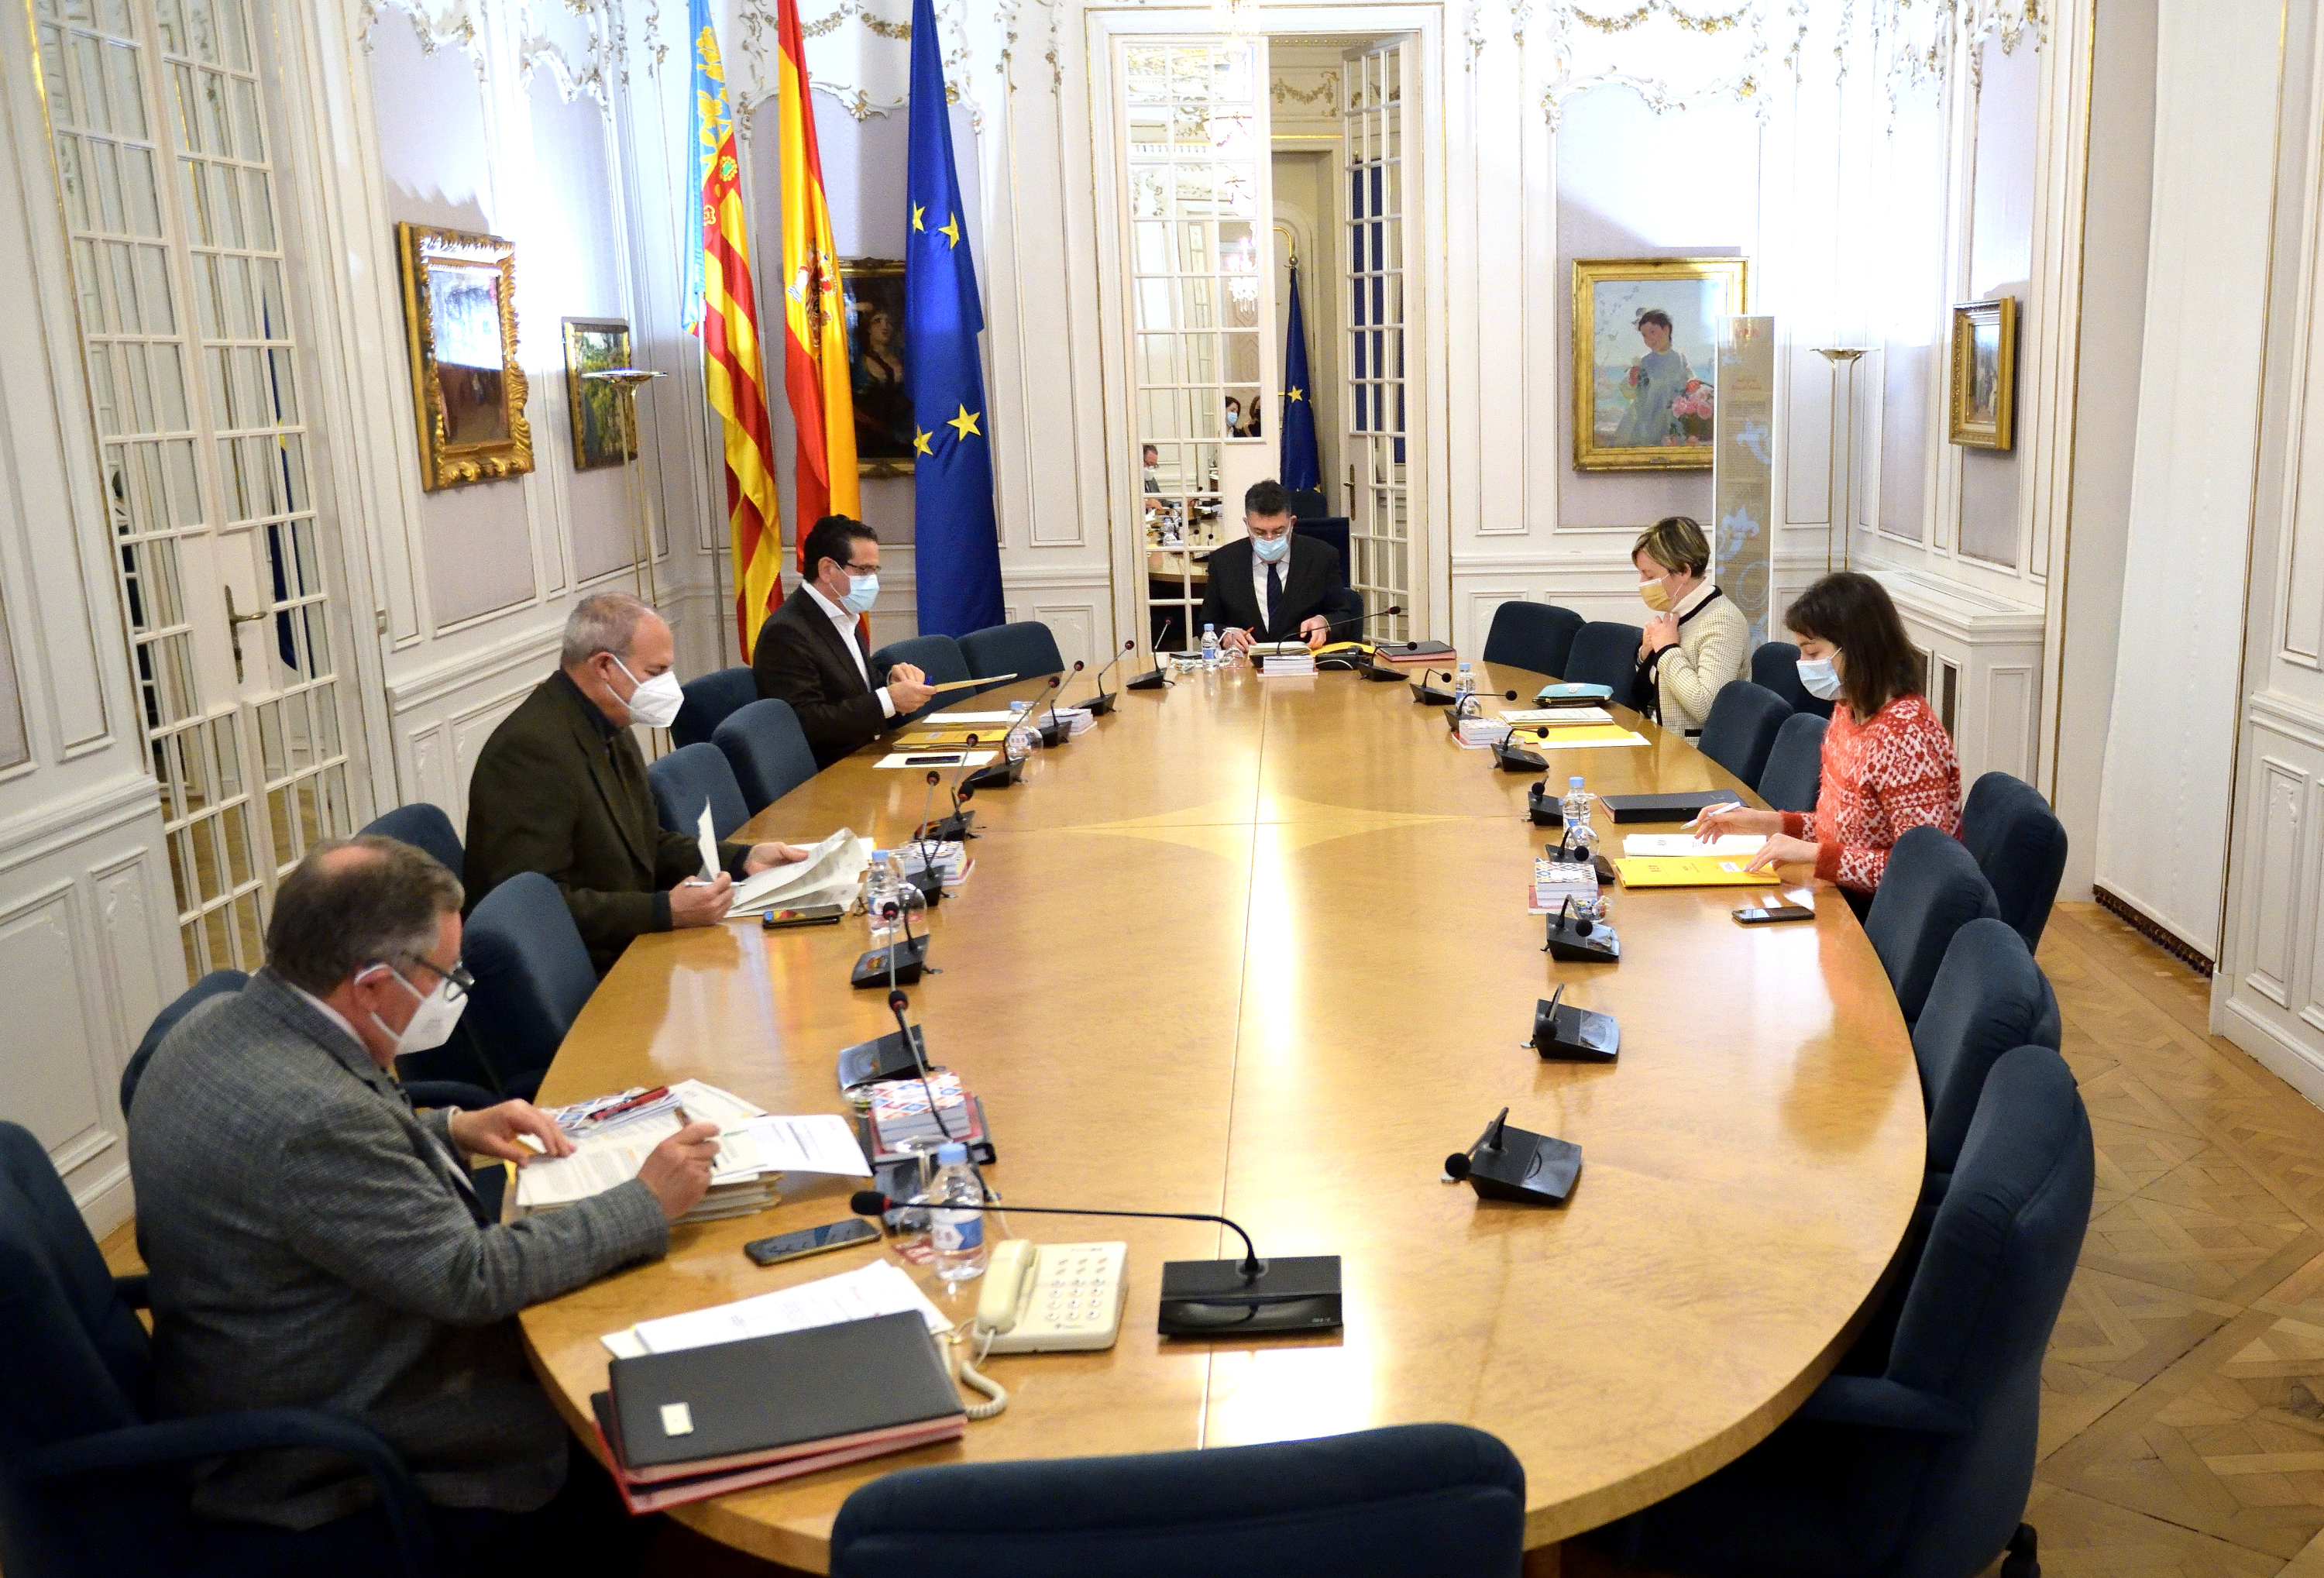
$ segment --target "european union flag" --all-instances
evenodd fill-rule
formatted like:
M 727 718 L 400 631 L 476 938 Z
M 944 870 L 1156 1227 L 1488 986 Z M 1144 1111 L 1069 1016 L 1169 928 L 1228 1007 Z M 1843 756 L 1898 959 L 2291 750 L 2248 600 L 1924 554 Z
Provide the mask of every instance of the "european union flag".
M 983 321 L 954 162 L 934 0 L 915 0 L 912 23 L 906 291 L 908 379 L 915 419 L 916 569 L 919 632 L 957 636 L 1004 622 L 997 541 L 990 430 L 977 339 Z
M 1314 489 L 1320 485 L 1320 465 L 1310 386 L 1308 356 L 1296 265 L 1290 271 L 1286 362 L 1283 386 L 1283 412 L 1280 428 L 1280 482 L 1286 490 Z

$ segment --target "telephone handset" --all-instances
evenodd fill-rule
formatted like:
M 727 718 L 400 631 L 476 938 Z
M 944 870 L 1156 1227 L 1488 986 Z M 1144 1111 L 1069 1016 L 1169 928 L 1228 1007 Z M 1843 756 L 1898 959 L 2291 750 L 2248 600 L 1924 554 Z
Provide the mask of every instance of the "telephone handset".
M 1109 1349 L 1117 1341 L 1124 1299 L 1123 1278 L 1127 1246 L 1123 1241 L 1040 1245 L 1022 1239 L 998 1242 L 986 1272 L 973 1324 L 973 1335 L 980 1353 Z

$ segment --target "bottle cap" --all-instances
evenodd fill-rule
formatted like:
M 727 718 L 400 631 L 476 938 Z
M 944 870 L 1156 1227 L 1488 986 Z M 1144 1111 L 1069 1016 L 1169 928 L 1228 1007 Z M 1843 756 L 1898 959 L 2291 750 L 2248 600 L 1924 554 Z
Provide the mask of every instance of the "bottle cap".
M 936 1161 L 939 1167 L 964 1164 L 968 1160 L 967 1148 L 964 1142 L 951 1141 L 941 1145 L 936 1152 Z
M 1569 778 L 1569 788 L 1579 789 L 1584 785 L 1584 779 L 1582 775 L 1573 775 Z

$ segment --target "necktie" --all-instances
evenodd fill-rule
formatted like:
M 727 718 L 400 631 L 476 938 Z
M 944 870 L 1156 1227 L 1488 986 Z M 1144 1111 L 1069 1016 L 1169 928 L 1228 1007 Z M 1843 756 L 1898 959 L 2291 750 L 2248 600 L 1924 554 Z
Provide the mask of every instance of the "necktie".
M 1266 623 L 1270 632 L 1274 630 L 1282 588 L 1280 564 L 1268 564 L 1267 575 L 1267 586 L 1268 606 L 1266 610 Z

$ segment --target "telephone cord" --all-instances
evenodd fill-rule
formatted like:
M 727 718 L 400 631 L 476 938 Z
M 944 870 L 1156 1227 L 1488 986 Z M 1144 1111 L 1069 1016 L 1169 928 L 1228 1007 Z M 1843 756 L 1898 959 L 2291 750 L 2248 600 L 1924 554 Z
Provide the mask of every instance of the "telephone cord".
M 974 1344 L 988 1352 L 991 1337 L 988 1332 L 981 1334 L 973 1324 L 954 1330 L 950 1336 L 957 1349 L 956 1366 L 958 1380 L 992 1400 L 986 1403 L 965 1407 L 966 1417 L 973 1422 L 987 1420 L 1000 1415 L 1008 1406 L 1009 1393 L 1004 1388 L 977 1369 L 966 1352 L 968 1345 Z M 986 1356 L 985 1351 L 977 1354 L 979 1361 Z

